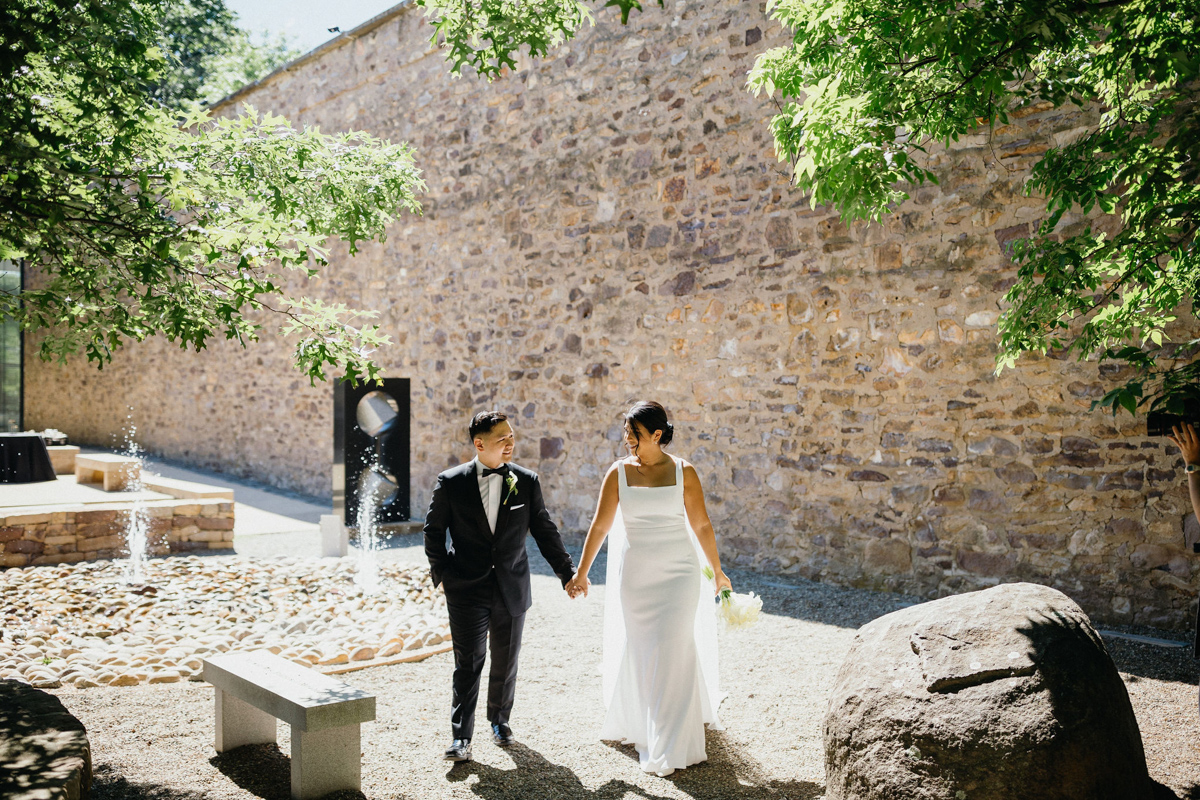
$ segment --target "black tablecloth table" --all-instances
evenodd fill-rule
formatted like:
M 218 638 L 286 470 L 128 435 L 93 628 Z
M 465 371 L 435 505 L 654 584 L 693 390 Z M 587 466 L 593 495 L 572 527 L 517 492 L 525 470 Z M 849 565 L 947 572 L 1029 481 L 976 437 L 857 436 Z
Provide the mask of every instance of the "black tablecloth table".
M 0 434 L 0 483 L 31 483 L 57 480 L 44 440 L 39 435 L 20 433 Z

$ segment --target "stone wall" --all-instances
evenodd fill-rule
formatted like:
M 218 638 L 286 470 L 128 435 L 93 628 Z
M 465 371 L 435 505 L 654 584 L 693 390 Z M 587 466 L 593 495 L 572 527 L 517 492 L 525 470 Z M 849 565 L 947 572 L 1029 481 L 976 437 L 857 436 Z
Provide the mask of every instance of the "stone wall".
M 236 100 L 327 130 L 359 129 L 414 144 L 428 183 L 424 216 L 399 218 L 388 240 L 349 259 L 343 250 L 305 292 L 377 311 L 394 344 L 378 353 L 385 373 L 413 379 L 412 492 L 419 517 L 438 471 L 469 456 L 464 421 L 477 409 L 498 406 L 516 417 L 520 461 L 542 472 L 552 513 L 572 533 L 586 528 L 603 471 L 619 453 L 620 412 L 635 398 L 655 398 L 670 408 L 678 429 L 676 451 L 700 470 L 724 559 L 741 566 L 935 596 L 1024 578 L 1065 590 L 1100 621 L 1186 627 L 1198 584 L 1181 530 L 1187 506 L 1178 456 L 1160 440 L 1139 437 L 1143 422 L 1088 412 L 1090 402 L 1121 376 L 1091 364 L 1035 357 L 996 377 L 995 321 L 1014 273 L 1004 248 L 1034 225 L 1044 210 L 1021 192 L 1033 156 L 1078 133 L 1080 111 L 1035 107 L 1016 114 L 1012 125 L 966 138 L 930 156 L 941 185 L 925 187 L 881 224 L 845 224 L 827 208 L 812 208 L 774 158 L 766 124 L 773 106 L 743 89 L 754 54 L 783 40 L 758 3 L 706 0 L 648 9 L 622 28 L 610 14 L 548 60 L 528 63 L 492 84 L 449 77 L 418 11 L 402 9 L 250 89 Z M 312 387 L 289 371 L 289 343 L 271 337 L 246 351 L 218 342 L 198 356 L 159 340 L 126 348 L 104 372 L 28 362 L 28 425 L 59 427 L 80 441 L 105 443 L 132 407 L 140 441 L 151 450 L 328 497 L 332 434 L 330 386 Z
M 125 534 L 132 511 L 129 503 L 105 503 L 47 508 L 24 508 L 18 513 L 0 517 L 0 567 L 20 567 L 128 557 Z M 146 502 L 148 555 L 157 555 L 232 548 L 234 521 L 234 503 L 218 500 L 158 500 Z

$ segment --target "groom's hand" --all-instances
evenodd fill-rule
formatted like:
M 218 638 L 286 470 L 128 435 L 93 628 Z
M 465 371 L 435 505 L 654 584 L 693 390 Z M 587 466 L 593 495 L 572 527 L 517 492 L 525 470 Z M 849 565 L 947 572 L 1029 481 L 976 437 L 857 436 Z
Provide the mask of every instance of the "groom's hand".
M 577 597 L 581 594 L 586 597 L 590 586 L 590 582 L 586 576 L 576 572 L 575 576 L 568 582 L 565 588 L 569 597 L 573 599 Z

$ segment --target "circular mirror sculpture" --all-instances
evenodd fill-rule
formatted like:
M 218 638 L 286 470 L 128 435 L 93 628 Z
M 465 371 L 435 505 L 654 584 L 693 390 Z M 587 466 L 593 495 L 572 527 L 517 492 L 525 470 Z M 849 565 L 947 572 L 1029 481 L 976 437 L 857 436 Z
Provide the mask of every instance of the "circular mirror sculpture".
M 399 405 L 393 397 L 385 392 L 378 390 L 366 394 L 359 402 L 356 411 L 356 419 L 359 426 L 368 436 L 375 438 L 385 431 L 398 415 Z
M 394 499 L 399 488 L 393 476 L 389 475 L 377 466 L 372 466 L 363 470 L 359 476 L 359 502 L 363 505 L 368 505 L 373 508 L 378 508 L 386 505 Z

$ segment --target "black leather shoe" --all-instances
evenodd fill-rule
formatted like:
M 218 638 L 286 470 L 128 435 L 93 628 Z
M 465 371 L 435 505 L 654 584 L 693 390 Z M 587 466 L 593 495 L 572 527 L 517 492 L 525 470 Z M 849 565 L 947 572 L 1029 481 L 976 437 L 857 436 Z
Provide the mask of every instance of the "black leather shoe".
M 445 751 L 444 760 L 448 761 L 459 762 L 470 761 L 472 757 L 471 752 L 471 739 L 454 739 L 450 747 Z
M 507 747 L 515 743 L 515 739 L 508 724 L 493 724 L 492 727 L 494 740 L 497 745 L 503 747 Z

